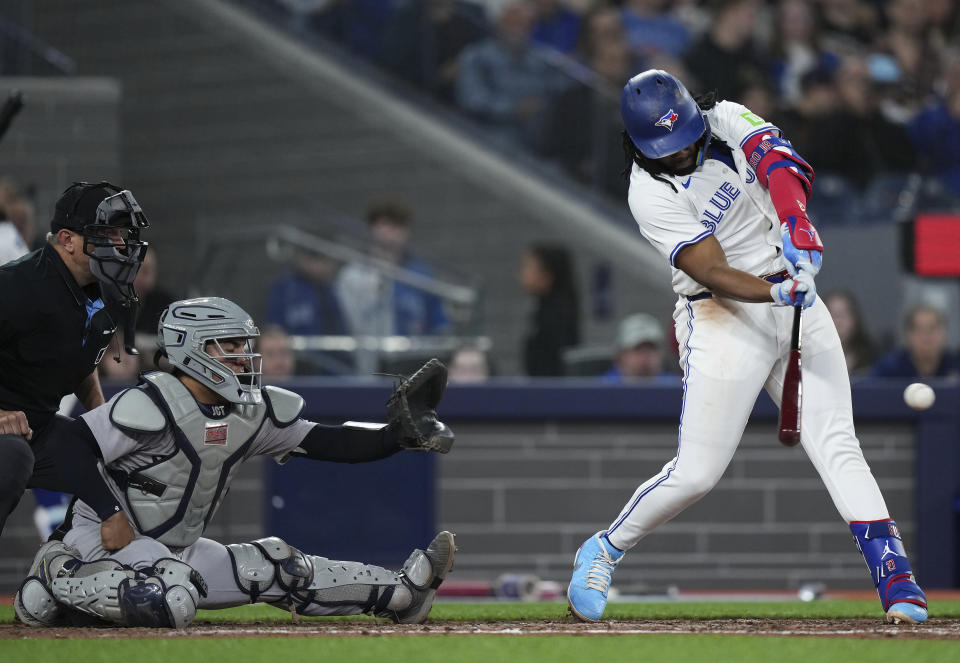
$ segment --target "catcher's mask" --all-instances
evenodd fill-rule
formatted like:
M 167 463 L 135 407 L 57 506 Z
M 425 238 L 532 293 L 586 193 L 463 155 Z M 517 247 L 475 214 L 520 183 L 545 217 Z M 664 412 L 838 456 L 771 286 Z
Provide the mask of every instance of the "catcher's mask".
M 57 202 L 51 229 L 54 233 L 63 227 L 83 235 L 83 251 L 89 258 L 91 271 L 101 284 L 106 297 L 127 307 L 138 301 L 133 283 L 145 256 L 148 244 L 140 239 L 140 230 L 150 226 L 147 218 L 131 192 L 104 181 L 96 184 L 81 182 L 75 183 L 65 191 Z
M 158 330 L 160 349 L 174 367 L 197 380 L 230 402 L 240 404 L 261 404 L 262 356 L 253 351 L 252 340 L 259 336 L 259 331 L 248 314 L 236 304 L 224 298 L 210 297 L 183 300 L 172 303 L 161 315 Z

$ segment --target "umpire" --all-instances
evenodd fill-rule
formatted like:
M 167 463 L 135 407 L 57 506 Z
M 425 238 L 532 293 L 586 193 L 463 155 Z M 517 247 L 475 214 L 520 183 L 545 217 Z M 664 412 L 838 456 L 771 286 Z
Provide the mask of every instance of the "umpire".
M 57 202 L 44 247 L 0 267 L 0 531 L 27 487 L 62 490 L 92 501 L 103 521 L 102 534 L 105 550 L 119 549 L 134 537 L 120 506 L 99 475 L 97 450 L 76 444 L 65 444 L 56 431 L 68 420 L 56 415 L 61 399 L 72 392 L 88 410 L 105 403 L 95 367 L 108 352 L 118 326 L 110 312 L 132 310 L 137 297 L 131 286 L 148 247 L 139 238 L 140 230 L 150 225 L 131 193 L 107 182 L 91 183 L 79 182 L 66 189 Z

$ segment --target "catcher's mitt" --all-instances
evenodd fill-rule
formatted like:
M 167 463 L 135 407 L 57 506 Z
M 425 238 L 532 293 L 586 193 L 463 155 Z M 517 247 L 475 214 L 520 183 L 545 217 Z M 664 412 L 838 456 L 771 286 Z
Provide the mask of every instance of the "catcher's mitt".
M 389 425 L 398 431 L 399 442 L 402 447 L 410 449 L 435 451 L 446 454 L 452 446 L 455 438 L 453 432 L 442 422 L 438 420 L 435 408 L 442 398 L 445 391 L 447 379 L 447 370 L 444 364 L 434 357 L 428 361 L 414 374 L 400 383 L 386 403 Z

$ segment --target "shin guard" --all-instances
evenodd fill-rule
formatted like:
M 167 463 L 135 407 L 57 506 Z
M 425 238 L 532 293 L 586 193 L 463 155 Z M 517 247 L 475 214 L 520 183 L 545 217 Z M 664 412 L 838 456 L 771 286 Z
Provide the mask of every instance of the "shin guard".
M 926 597 L 915 581 L 896 523 L 890 519 L 874 521 L 854 521 L 849 525 L 854 539 L 871 573 L 883 608 L 885 612 L 895 603 L 910 603 L 926 608 Z

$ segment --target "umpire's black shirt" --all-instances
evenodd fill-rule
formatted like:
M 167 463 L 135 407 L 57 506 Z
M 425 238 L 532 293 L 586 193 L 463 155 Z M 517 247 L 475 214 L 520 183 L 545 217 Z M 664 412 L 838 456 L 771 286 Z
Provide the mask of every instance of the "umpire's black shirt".
M 43 248 L 0 267 L 0 410 L 23 410 L 36 437 L 52 420 L 63 396 L 74 393 L 81 383 L 95 368 L 105 353 L 117 327 L 103 306 L 100 288 L 97 283 L 81 288 L 55 249 L 47 243 Z

